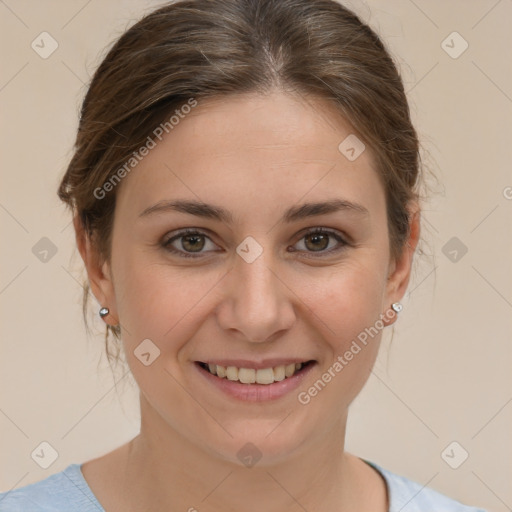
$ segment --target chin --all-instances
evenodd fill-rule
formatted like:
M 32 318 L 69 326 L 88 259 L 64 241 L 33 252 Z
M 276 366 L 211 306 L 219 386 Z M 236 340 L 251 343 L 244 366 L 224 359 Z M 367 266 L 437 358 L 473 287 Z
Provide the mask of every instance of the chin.
M 207 445 L 216 452 L 219 457 L 240 467 L 269 467 L 280 463 L 291 457 L 304 446 L 307 435 L 303 433 L 293 425 L 287 425 L 286 411 L 279 420 L 273 419 L 254 419 L 250 420 L 242 419 L 222 424 L 233 437 L 225 433 L 210 442 L 206 441 Z

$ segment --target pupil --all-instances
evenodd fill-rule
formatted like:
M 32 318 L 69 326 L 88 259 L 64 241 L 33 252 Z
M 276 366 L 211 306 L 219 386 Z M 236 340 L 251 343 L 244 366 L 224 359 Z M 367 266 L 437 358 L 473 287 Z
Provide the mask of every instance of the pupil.
M 313 235 L 308 235 L 307 239 L 310 240 L 319 241 L 319 240 L 324 242 L 322 246 L 317 245 L 319 244 L 313 245 L 313 250 L 319 250 L 324 249 L 327 247 L 328 243 L 328 236 L 324 234 L 315 234 Z
M 190 249 L 194 250 L 194 247 L 200 251 L 204 245 L 204 241 L 203 239 L 203 244 L 199 244 L 192 242 L 191 247 L 189 248 L 186 247 L 186 244 L 191 242 L 189 241 L 192 240 L 196 242 L 201 239 L 201 237 L 196 235 L 189 235 L 184 237 L 182 244 L 184 249 Z

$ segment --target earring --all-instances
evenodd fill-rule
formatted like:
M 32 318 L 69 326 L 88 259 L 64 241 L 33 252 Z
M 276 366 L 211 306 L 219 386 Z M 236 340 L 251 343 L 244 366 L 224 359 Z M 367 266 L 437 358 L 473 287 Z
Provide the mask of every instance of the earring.
M 399 302 L 395 302 L 397 303 L 393 303 L 391 307 L 395 312 L 396 313 L 400 313 L 403 309 L 403 305 Z
M 99 310 L 99 314 L 102 319 L 109 314 L 109 309 L 107 307 L 103 307 Z

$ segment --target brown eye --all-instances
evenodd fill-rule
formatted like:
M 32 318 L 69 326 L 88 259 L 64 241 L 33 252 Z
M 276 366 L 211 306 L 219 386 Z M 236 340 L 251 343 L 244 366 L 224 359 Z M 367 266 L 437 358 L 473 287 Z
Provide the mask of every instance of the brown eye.
M 166 250 L 181 257 L 198 258 L 212 251 L 212 250 L 204 250 L 209 242 L 213 246 L 213 251 L 216 246 L 206 234 L 196 230 L 189 229 L 181 232 L 163 242 L 162 245 Z M 320 228 L 312 228 L 301 238 L 300 242 L 304 241 L 304 248 L 299 248 L 298 250 L 307 254 L 318 253 L 319 257 L 339 251 L 349 245 L 343 238 L 333 231 L 327 230 Z
M 207 235 L 196 230 L 192 230 L 185 230 L 178 233 L 174 236 L 165 240 L 162 244 L 163 247 L 170 252 L 178 255 L 184 257 L 198 258 L 210 251 L 203 251 L 208 241 L 214 248 L 216 247 Z
M 299 243 L 304 240 L 304 249 L 298 249 L 301 251 L 308 253 L 320 253 L 319 256 L 327 255 L 343 249 L 349 245 L 343 238 L 333 231 L 327 230 L 320 228 L 312 228 L 302 237 Z
M 181 237 L 182 239 L 181 244 L 183 249 L 187 251 L 198 252 L 203 248 L 205 244 L 203 235 L 187 235 Z
M 315 251 L 319 251 L 323 250 L 327 248 L 329 244 L 329 235 L 322 233 L 312 233 L 314 234 L 309 234 L 304 237 L 306 241 L 305 246 L 309 249 Z

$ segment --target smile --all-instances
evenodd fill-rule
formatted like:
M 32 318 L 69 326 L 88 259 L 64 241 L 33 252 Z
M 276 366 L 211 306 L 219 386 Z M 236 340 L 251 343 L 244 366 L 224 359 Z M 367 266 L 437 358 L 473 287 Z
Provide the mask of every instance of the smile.
M 226 378 L 231 381 L 237 381 L 246 384 L 258 384 L 267 385 L 284 380 L 291 377 L 302 369 L 303 366 L 313 363 L 313 361 L 306 361 L 303 363 L 291 363 L 287 365 L 280 365 L 273 367 L 259 369 L 238 367 L 234 366 L 225 366 L 209 363 L 210 364 L 199 362 L 201 367 L 220 378 Z
M 208 382 L 224 393 L 238 399 L 248 401 L 262 401 L 276 399 L 297 388 L 302 380 L 317 363 L 314 359 L 302 362 L 296 362 L 261 368 L 253 368 L 241 367 L 196 361 L 194 365 Z

